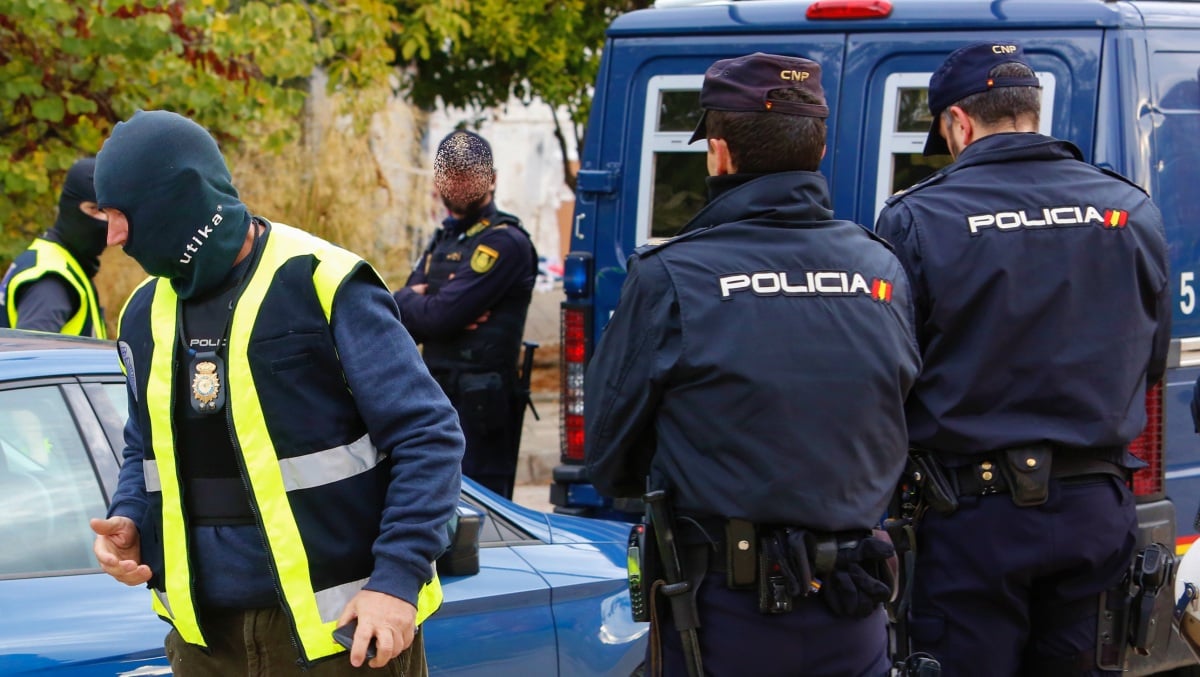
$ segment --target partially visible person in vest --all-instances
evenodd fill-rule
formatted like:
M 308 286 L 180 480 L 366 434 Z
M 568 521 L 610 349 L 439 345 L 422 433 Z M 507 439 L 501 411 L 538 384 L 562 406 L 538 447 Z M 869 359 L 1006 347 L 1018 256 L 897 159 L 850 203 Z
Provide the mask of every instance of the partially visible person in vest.
M 250 213 L 241 201 L 215 140 L 200 125 L 168 111 L 142 111 L 116 126 L 98 156 L 95 178 L 99 205 L 109 216 L 108 244 L 119 245 L 151 275 L 128 299 L 119 320 L 118 352 L 128 380 L 130 409 L 119 481 L 107 519 L 93 519 L 96 557 L 105 571 L 128 585 L 150 584 L 155 611 L 173 626 L 165 645 L 175 675 L 426 675 L 420 625 L 438 608 L 443 594 L 432 563 L 446 545 L 446 528 L 459 500 L 463 438 L 453 409 L 424 366 L 384 282 L 362 258 L 300 230 Z M 335 628 L 357 621 L 349 654 L 332 636 Z M 369 642 L 377 645 L 376 657 L 367 659 Z
M 55 224 L 15 259 L 0 283 L 0 326 L 102 338 L 107 338 L 102 310 L 93 280 L 100 267 L 100 256 L 106 247 L 107 228 L 106 217 L 97 207 L 93 184 L 94 158 L 85 158 L 78 161 L 69 169 L 60 195 L 58 213 Z
M 518 386 L 517 367 L 528 309 L 537 273 L 537 254 L 518 217 L 497 210 L 493 198 L 496 182 L 491 146 L 481 136 L 467 131 L 454 131 L 440 142 L 434 162 L 435 185 L 448 214 L 403 288 L 394 294 L 404 323 L 417 342 L 422 343 L 425 363 L 457 409 L 466 439 L 463 473 L 501 496 L 512 498 L 517 465 L 522 419 L 527 396 Z

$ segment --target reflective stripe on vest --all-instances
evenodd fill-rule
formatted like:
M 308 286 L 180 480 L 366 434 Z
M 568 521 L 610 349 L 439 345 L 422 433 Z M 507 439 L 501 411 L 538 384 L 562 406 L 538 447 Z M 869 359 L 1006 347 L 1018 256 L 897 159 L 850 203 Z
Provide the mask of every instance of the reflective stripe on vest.
M 17 292 L 24 284 L 35 281 L 49 273 L 57 274 L 69 283 L 80 301 L 80 306 L 72 317 L 65 323 L 59 333 L 83 336 L 84 326 L 90 318 L 93 336 L 103 339 L 107 338 L 106 328 L 100 314 L 99 304 L 92 284 L 80 265 L 66 249 L 57 243 L 38 238 L 34 240 L 29 247 L 37 256 L 35 265 L 14 275 L 8 284 L 6 303 L 9 327 L 17 327 L 19 313 L 16 303 Z
M 234 431 L 287 612 L 291 616 L 305 660 L 311 661 L 345 651 L 331 636 L 346 603 L 365 586 L 367 579 L 347 582 L 318 591 L 312 588 L 308 557 L 287 494 L 292 491 L 335 482 L 369 471 L 385 458 L 365 436 L 346 445 L 279 460 L 268 430 L 248 359 L 249 342 L 259 311 L 278 270 L 291 258 L 310 255 L 318 261 L 312 280 L 327 323 L 331 318 L 333 298 L 343 282 L 361 264 L 361 258 L 284 224 L 273 224 L 258 263 L 234 307 L 227 349 L 227 401 Z M 175 339 L 177 296 L 165 280 L 156 285 L 150 313 L 155 347 L 146 395 L 150 408 L 155 460 L 143 463 L 147 490 L 161 489 L 163 501 L 163 538 L 166 590 L 155 592 L 153 603 L 158 612 L 173 623 L 182 638 L 190 643 L 205 645 L 196 619 L 190 584 L 185 529 L 170 423 L 171 384 L 174 374 L 171 363 Z M 441 605 L 442 591 L 435 569 L 432 579 L 420 589 L 415 622 L 422 623 Z
M 171 421 L 174 349 L 177 343 L 176 326 L 177 298 L 167 280 L 159 280 L 151 303 L 150 320 L 154 338 L 145 397 L 150 415 L 149 426 L 155 461 L 149 468 L 156 474 L 155 484 L 162 495 L 162 516 L 164 580 L 167 591 L 179 591 L 172 604 L 167 604 L 165 591 L 156 591 L 151 603 L 157 613 L 170 621 L 183 639 L 192 644 L 207 646 L 199 627 L 191 585 L 192 576 L 188 554 L 187 530 L 183 515 L 181 492 L 177 469 L 173 426 Z
M 285 491 L 292 491 L 324 485 L 350 478 L 372 469 L 386 458 L 371 444 L 369 436 L 365 435 L 353 443 L 311 453 L 301 457 L 278 459 Z M 147 491 L 161 491 L 161 482 L 156 460 L 147 459 L 143 463 L 143 472 Z

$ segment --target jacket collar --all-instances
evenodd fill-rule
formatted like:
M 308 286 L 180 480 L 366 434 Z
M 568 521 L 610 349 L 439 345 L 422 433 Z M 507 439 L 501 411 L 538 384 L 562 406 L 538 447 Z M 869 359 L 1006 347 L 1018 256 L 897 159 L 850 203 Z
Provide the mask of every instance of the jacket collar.
M 1072 143 L 1036 133 L 1022 133 L 1018 132 L 993 134 L 973 142 L 966 147 L 955 162 L 945 170 L 949 172 L 972 166 L 1012 161 L 1072 159 L 1083 161 L 1082 152 Z
M 473 225 L 483 220 L 494 221 L 497 210 L 494 199 L 480 209 L 478 214 L 459 219 L 448 215 L 442 222 L 443 228 L 448 235 L 458 235 L 465 232 Z
M 681 234 L 729 222 L 750 220 L 767 221 L 782 227 L 802 227 L 813 222 L 827 221 L 833 218 L 831 203 L 825 178 L 817 172 L 790 171 L 758 175 L 748 175 L 749 179 L 739 183 L 736 178 L 709 181 L 715 197 L 680 230 Z M 727 188 L 721 185 L 728 182 L 734 185 Z

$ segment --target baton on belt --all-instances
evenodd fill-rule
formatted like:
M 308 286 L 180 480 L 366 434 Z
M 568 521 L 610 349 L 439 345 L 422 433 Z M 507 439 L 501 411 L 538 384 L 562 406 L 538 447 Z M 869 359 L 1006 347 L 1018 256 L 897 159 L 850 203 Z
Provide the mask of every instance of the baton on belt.
M 533 412 L 535 420 L 541 421 L 531 398 L 531 380 L 534 352 L 539 346 L 537 342 L 523 341 L 524 350 L 521 371 L 517 378 L 515 389 L 515 401 L 509 410 L 513 423 L 513 435 L 512 440 L 513 448 L 519 451 L 523 429 L 523 424 L 526 407 Z
M 661 590 L 671 603 L 672 615 L 681 637 L 688 673 L 692 677 L 700 677 L 704 675 L 697 630 L 700 624 L 695 599 L 692 594 L 691 585 L 684 575 L 676 545 L 673 529 L 674 520 L 663 489 L 647 492 L 643 498 L 654 531 L 659 553 L 662 560 L 665 585 L 661 585 Z
M 517 429 L 519 430 L 523 420 L 524 410 L 527 405 L 535 419 L 540 421 L 540 417 L 535 409 L 531 396 L 531 377 L 533 366 L 535 350 L 540 346 L 537 342 L 523 341 L 524 350 L 521 374 L 519 380 L 520 394 L 522 399 Z

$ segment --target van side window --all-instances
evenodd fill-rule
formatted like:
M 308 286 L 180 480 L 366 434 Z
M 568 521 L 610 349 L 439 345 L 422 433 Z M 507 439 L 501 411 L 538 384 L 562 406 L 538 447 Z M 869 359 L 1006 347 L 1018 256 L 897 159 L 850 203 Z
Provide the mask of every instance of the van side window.
M 898 191 L 911 187 L 950 162 L 950 156 L 925 157 L 922 153 L 932 119 L 928 109 L 928 85 L 931 73 L 891 73 L 885 82 L 879 150 L 879 171 L 876 185 L 875 214 L 876 218 L 887 197 Z M 1047 73 L 1038 73 L 1043 89 L 1040 133 L 1049 134 L 1054 100 L 1054 75 Z
M 706 202 L 706 144 L 700 141 L 689 146 L 688 141 L 700 117 L 699 94 L 703 75 L 652 76 L 647 86 L 639 176 L 651 178 L 641 183 L 638 196 L 637 213 L 636 246 L 652 238 L 673 236 Z

